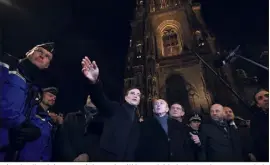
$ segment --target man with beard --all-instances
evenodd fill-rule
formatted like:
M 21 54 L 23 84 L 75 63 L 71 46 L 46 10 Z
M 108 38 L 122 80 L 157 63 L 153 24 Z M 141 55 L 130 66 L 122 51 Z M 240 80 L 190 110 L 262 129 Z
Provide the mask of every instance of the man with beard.
M 57 114 L 52 108 L 54 105 L 57 97 L 58 89 L 54 87 L 47 87 L 49 88 L 45 88 L 41 91 L 43 91 L 43 95 L 42 100 L 39 107 L 48 113 L 48 115 L 51 119 L 54 127 L 53 128 L 53 132 L 52 130 L 53 137 L 59 128 L 62 123 L 63 125 L 63 116 L 61 113 Z
M 63 122 L 63 116 L 62 114 L 58 114 L 52 110 L 53 105 L 54 106 L 56 99 L 58 91 L 58 89 L 54 87 L 47 87 L 49 88 L 45 88 L 41 91 L 43 91 L 43 95 L 42 100 L 40 103 L 40 106 L 45 110 L 43 111 L 47 111 L 49 116 L 50 116 L 54 124 L 61 125 Z
M 141 93 L 139 89 L 135 88 L 132 88 L 126 92 L 125 99 L 125 103 L 122 104 L 108 100 L 104 95 L 101 88 L 101 85 L 98 78 L 99 74 L 99 70 L 97 65 L 95 61 L 91 62 L 86 56 L 82 61 L 82 69 L 84 76 L 91 82 L 90 89 L 90 93 L 93 102 L 97 107 L 100 111 L 101 115 L 106 116 L 107 120 L 104 125 L 103 133 L 102 134 L 100 144 L 100 150 L 98 156 L 95 161 L 133 161 L 135 149 L 137 145 L 137 141 L 139 136 L 139 119 L 137 115 L 136 116 L 137 107 L 140 102 Z
M 194 161 L 194 158 L 192 148 L 193 143 L 200 143 L 196 134 L 191 137 L 187 129 L 186 125 L 185 125 L 177 120 L 168 117 L 168 113 L 169 109 L 168 105 L 166 101 L 162 99 L 159 99 L 154 101 L 153 109 L 154 117 L 146 119 L 141 125 L 141 130 L 140 134 L 139 143 L 136 152 L 136 161 L 151 162 L 157 162 L 178 161 L 176 162 L 183 161 Z M 196 138 L 197 137 L 196 141 L 193 142 L 193 137 Z
M 46 133 L 39 138 L 38 140 L 43 140 L 47 142 L 48 143 L 44 143 L 46 147 L 44 147 L 44 151 L 42 154 L 42 159 L 39 161 L 49 161 L 55 158 L 56 153 L 54 152 L 55 150 L 56 144 L 55 137 L 58 130 L 63 122 L 63 116 L 59 115 L 52 111 L 52 108 L 54 105 L 57 97 L 58 89 L 54 87 L 50 87 L 42 89 L 43 93 L 42 96 L 42 100 L 39 105 L 36 116 L 37 116 L 44 121 L 43 125 L 49 125 L 51 129 L 50 130 L 49 134 Z
M 256 160 L 255 156 L 251 153 L 251 146 L 252 142 L 250 136 L 250 132 L 248 126 L 248 125 L 241 124 L 241 123 L 237 125 L 235 122 L 235 116 L 233 110 L 229 107 L 224 107 L 225 119 L 226 120 L 228 121 L 228 124 L 232 126 L 238 132 L 240 137 L 241 137 L 242 141 L 243 154 L 243 158 L 247 161 L 251 160 L 252 161 L 256 161 Z
M 253 152 L 256 157 L 257 161 L 259 161 L 268 162 L 269 160 L 269 94 L 267 90 L 261 89 L 254 95 L 255 104 L 253 108 L 254 112 L 253 117 L 251 121 L 251 133 L 253 141 Z
M 218 104 L 213 104 L 210 109 L 210 114 L 211 120 L 210 122 L 206 124 L 202 124 L 201 129 L 202 152 L 201 152 L 200 156 L 200 160 L 203 161 L 209 161 L 214 162 L 212 161 L 226 162 L 230 161 L 232 162 L 239 161 L 243 161 L 242 156 L 242 147 L 240 137 L 235 129 L 227 123 L 227 122 L 224 118 L 224 110 L 222 105 Z
M 236 129 L 238 129 L 238 127 L 235 122 L 235 120 L 234 122 L 235 117 L 234 113 L 230 107 L 223 107 L 224 111 L 225 118 L 224 116 L 225 120 L 227 120 L 229 124 L 230 125 L 232 126 Z
M 68 113 L 64 121 L 63 126 L 60 130 L 58 139 L 58 146 L 59 150 L 58 151 L 59 157 L 58 161 L 66 161 L 83 162 L 92 161 L 97 153 L 99 146 L 99 142 L 100 138 L 103 128 L 103 121 L 101 117 L 98 113 L 96 106 L 92 102 L 90 96 L 88 96 L 85 106 L 79 111 L 74 113 Z
M 56 99 L 56 96 L 58 92 L 58 89 L 54 87 L 50 87 L 42 89 L 42 99 L 39 105 L 36 110 L 36 114 L 35 117 L 36 117 L 41 121 L 37 122 L 40 124 L 38 126 L 41 130 L 41 136 L 36 140 L 32 142 L 28 142 L 22 151 L 22 153 L 26 153 L 29 154 L 29 152 L 33 152 L 37 154 L 36 158 L 40 157 L 39 158 L 40 161 L 50 161 L 52 157 L 52 144 L 54 135 L 60 123 L 58 122 L 62 120 L 57 116 L 52 118 L 52 117 L 49 113 L 51 108 L 52 108 L 55 103 Z M 43 144 L 38 148 L 33 146 L 37 145 L 35 144 Z
M 0 92 L 1 90 L 0 99 L 0 135 L 1 139 L 0 148 L 0 161 L 25 161 L 40 160 L 40 153 L 31 152 L 32 148 L 39 148 L 41 144 L 32 144 L 26 148 L 30 149 L 29 151 L 17 152 L 23 150 L 27 142 L 33 142 L 38 139 L 43 132 L 49 132 L 50 127 L 41 128 L 45 130 L 40 131 L 41 125 L 40 121 L 36 116 L 36 109 L 38 105 L 37 97 L 40 92 L 37 86 L 35 86 L 38 81 L 39 76 L 41 76 L 41 70 L 48 68 L 53 57 L 54 43 L 47 43 L 36 46 L 26 53 L 26 58 L 19 60 L 9 55 L 3 57 L 0 62 Z

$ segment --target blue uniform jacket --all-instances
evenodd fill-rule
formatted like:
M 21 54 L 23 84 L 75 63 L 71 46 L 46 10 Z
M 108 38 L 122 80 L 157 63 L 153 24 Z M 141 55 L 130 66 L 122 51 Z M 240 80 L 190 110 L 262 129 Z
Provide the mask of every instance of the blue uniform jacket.
M 27 95 L 28 85 L 26 81 L 26 78 L 19 72 L 17 67 L 18 61 L 18 60 L 9 56 L 6 56 L 10 58 L 7 58 L 3 59 L 0 63 L 0 93 L 1 91 L 0 98 L 0 127 L 3 128 L 13 128 L 18 126 L 23 122 L 25 121 L 24 110 L 24 103 Z
M 26 110 L 25 103 L 30 85 L 29 79 L 25 75 L 23 71 L 24 68 L 18 65 L 19 60 L 11 56 L 4 56 L 6 57 L 0 60 L 0 138 L 0 161 L 3 161 L 4 159 L 5 152 L 2 152 L 1 149 L 9 144 L 8 135 L 8 129 L 16 127 L 23 123 L 26 119 L 24 110 Z M 50 124 L 41 120 L 37 115 L 37 104 L 30 113 L 30 119 L 32 123 L 41 129 L 41 137 L 35 141 L 27 143 L 24 149 L 20 153 L 20 161 L 38 161 L 42 159 L 46 161 L 50 159 L 50 152 L 44 151 L 45 149 L 50 150 L 50 146 L 48 144 L 50 143 L 50 139 L 48 139 L 51 129 Z M 48 141 L 44 142 L 46 138 Z
M 24 161 L 49 161 L 51 160 L 52 152 L 52 132 L 53 126 L 51 118 L 49 117 L 47 112 L 43 110 L 40 106 L 35 106 L 33 111 L 35 114 L 35 116 L 32 116 L 31 120 L 33 124 L 40 128 L 41 132 L 41 136 L 37 140 L 30 142 L 27 143 L 24 148 L 21 152 L 19 160 Z

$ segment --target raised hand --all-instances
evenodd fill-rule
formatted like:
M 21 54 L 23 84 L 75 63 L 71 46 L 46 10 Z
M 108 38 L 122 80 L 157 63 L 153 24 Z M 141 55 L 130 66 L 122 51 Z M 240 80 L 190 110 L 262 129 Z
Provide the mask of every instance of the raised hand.
M 82 63 L 82 71 L 85 77 L 89 79 L 91 83 L 94 83 L 92 84 L 96 83 L 97 80 L 99 75 L 99 69 L 95 61 L 91 62 L 88 57 L 84 57 L 82 60 L 81 65 Z
M 191 139 L 193 140 L 195 144 L 200 145 L 201 144 L 200 139 L 198 135 L 195 135 L 190 132 L 189 134 L 191 135 Z
M 248 155 L 251 161 L 255 162 L 256 161 L 257 161 L 255 156 L 253 155 L 255 154 L 249 153 Z
M 80 155 L 74 159 L 74 162 L 85 162 L 89 161 L 89 156 L 85 153 Z

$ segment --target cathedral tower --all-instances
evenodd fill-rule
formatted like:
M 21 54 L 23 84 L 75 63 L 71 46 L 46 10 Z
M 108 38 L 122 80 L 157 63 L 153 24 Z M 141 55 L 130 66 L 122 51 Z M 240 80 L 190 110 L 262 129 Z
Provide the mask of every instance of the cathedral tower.
M 206 86 L 204 68 L 201 63 L 191 50 L 196 49 L 199 54 L 206 60 L 211 58 L 215 52 L 214 38 L 210 36 L 200 13 L 200 4 L 196 4 L 189 0 L 137 0 L 136 5 L 135 19 L 131 22 L 132 32 L 130 39 L 129 51 L 127 57 L 125 77 L 125 89 L 132 87 L 139 87 L 143 94 L 142 103 L 140 109 L 143 116 L 148 116 L 152 115 L 152 100 L 156 98 L 163 98 L 167 100 L 169 104 L 179 102 L 189 112 L 203 108 L 208 109 L 212 102 L 212 94 Z M 204 46 L 198 49 L 198 45 Z

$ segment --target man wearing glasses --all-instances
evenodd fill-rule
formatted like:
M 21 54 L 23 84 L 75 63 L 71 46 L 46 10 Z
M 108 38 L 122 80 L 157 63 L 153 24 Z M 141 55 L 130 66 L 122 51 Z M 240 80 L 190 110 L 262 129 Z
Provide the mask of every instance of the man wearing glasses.
M 257 160 L 257 161 L 268 162 L 269 160 L 269 92 L 263 89 L 261 89 L 255 93 L 254 98 L 255 104 L 254 108 L 254 112 L 252 120 L 251 119 L 250 129 L 253 141 L 253 152 Z
M 37 123 L 32 120 L 35 116 L 33 109 L 39 104 L 38 96 L 40 91 L 36 84 L 41 74 L 41 70 L 48 68 L 53 57 L 54 43 L 44 43 L 36 46 L 26 53 L 26 57 L 22 59 L 18 59 L 10 55 L 6 55 L 0 59 L 0 136 L 1 140 L 0 147 L 0 161 L 31 161 L 26 156 L 23 158 L 20 152 L 24 147 L 27 142 L 34 141 L 40 137 L 41 133 Z M 32 153 L 28 153 L 29 157 Z M 37 158 L 38 161 L 41 158 Z

